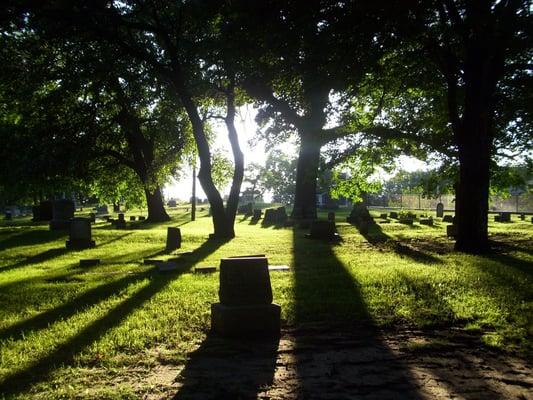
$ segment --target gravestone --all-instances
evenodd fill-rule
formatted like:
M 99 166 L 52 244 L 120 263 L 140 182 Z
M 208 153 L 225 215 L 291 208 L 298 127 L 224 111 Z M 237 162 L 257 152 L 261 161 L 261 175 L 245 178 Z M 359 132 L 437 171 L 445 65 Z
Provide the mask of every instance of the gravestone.
M 500 215 L 500 222 L 511 222 L 511 213 L 509 212 L 501 212 Z
M 107 214 L 109 213 L 107 205 L 96 206 L 96 213 L 99 214 Z
M 166 250 L 169 251 L 177 249 L 181 247 L 181 233 L 180 228 L 172 227 L 168 227 L 167 229 Z
M 441 218 L 443 217 L 444 213 L 444 207 L 443 203 L 439 202 L 437 205 L 436 210 L 436 217 Z
M 331 241 L 336 240 L 340 240 L 340 237 L 336 231 L 335 222 L 327 220 L 326 221 L 322 220 L 312 220 L 310 227 L 310 232 L 306 236 L 307 238 L 324 240 Z
M 278 207 L 276 210 L 276 223 L 279 224 L 284 224 L 287 220 L 288 217 L 286 211 L 285 207 Z
M 384 219 L 388 219 L 388 217 L 387 213 L 381 213 L 380 216 L 380 218 Z
M 334 222 L 335 222 L 335 212 L 328 212 L 328 220 Z
M 120 204 L 114 204 L 113 207 L 113 212 L 118 213 L 121 211 L 120 208 Z
M 91 231 L 91 222 L 89 218 L 76 217 L 71 219 L 70 223 L 69 232 L 69 240 L 65 242 L 67 249 L 83 249 L 95 247 L 95 242 L 92 238 Z
M 254 209 L 253 212 L 252 220 L 257 221 L 262 218 L 262 210 L 260 209 Z
M 141 221 L 143 221 L 147 218 L 143 216 L 139 216 L 138 220 Z
M 119 213 L 118 216 L 118 218 L 115 222 L 114 220 L 115 226 L 115 227 L 119 229 L 124 228 L 126 227 L 126 223 L 124 214 L 123 213 Z
M 520 214 L 520 220 L 525 221 L 525 214 L 521 213 L 523 214 Z
M 95 223 L 96 221 L 96 214 L 94 213 L 89 213 L 89 218 L 91 223 Z
M 171 207 L 176 207 L 177 204 L 175 200 L 169 200 L 168 202 L 168 206 Z
M 38 206 L 33 206 L 32 208 L 33 218 L 32 220 L 36 222 L 41 221 L 48 221 L 52 220 L 53 216 L 53 205 L 52 201 L 41 201 Z
M 354 204 L 350 214 L 346 221 L 359 227 L 362 226 L 369 226 L 374 224 L 374 221 L 369 212 L 367 208 L 362 202 L 359 202 Z
M 429 217 L 430 218 L 420 218 L 420 221 L 419 221 L 421 225 L 433 226 L 433 218 Z
M 398 219 L 398 213 L 396 212 L 390 212 L 389 214 L 390 218 L 394 219 Z
M 399 223 L 412 226 L 414 222 L 414 219 L 409 217 L 408 215 L 406 216 L 401 216 L 398 221 Z
M 222 259 L 220 265 L 220 275 L 219 302 L 211 305 L 211 326 L 213 331 L 223 336 L 251 338 L 261 337 L 276 338 L 280 337 L 280 306 L 272 303 L 272 292 L 268 268 L 268 260 L 264 257 L 241 257 Z
M 130 216 L 130 221 L 136 221 L 136 217 L 134 216 Z
M 275 209 L 266 209 L 262 224 L 265 225 L 271 225 L 276 223 L 276 218 L 277 214 Z
M 53 217 L 49 224 L 50 230 L 64 230 L 68 229 L 70 225 L 70 221 L 74 216 L 75 206 L 72 200 L 65 199 L 61 199 L 53 202 Z
M 499 215 L 495 215 L 494 217 L 494 221 L 497 222 L 501 222 L 501 216 Z
M 442 219 L 442 222 L 449 223 L 453 223 L 454 221 L 454 217 L 451 215 L 444 215 Z
M 454 239 L 457 235 L 457 225 L 451 224 L 452 225 L 447 225 L 446 229 L 446 233 L 448 237 L 453 237 Z

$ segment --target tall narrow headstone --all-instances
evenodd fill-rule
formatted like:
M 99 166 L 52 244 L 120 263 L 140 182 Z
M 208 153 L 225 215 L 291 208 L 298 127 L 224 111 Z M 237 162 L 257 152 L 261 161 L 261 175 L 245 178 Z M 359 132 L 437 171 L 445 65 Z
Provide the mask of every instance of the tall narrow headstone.
M 60 199 L 53 202 L 53 217 L 49 225 L 51 230 L 65 230 L 69 228 L 71 219 L 74 217 L 75 207 L 73 200 L 64 199 Z
M 113 223 L 115 223 L 115 227 L 121 229 L 119 228 L 124 228 L 126 227 L 126 223 L 124 214 L 123 213 L 119 213 L 118 215 L 118 219 Z
M 441 218 L 443 217 L 444 213 L 444 207 L 443 203 L 439 202 L 436 207 L 436 217 Z
M 181 232 L 179 228 L 173 227 L 168 227 L 167 231 L 166 248 L 169 251 L 177 249 L 181 247 Z

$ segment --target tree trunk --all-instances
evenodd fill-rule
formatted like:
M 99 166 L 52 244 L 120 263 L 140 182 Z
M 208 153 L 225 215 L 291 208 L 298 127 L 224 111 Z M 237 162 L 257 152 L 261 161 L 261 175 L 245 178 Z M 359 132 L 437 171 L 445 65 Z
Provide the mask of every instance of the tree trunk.
M 313 219 L 317 217 L 316 204 L 316 190 L 321 146 L 320 141 L 312 135 L 300 135 L 301 141 L 299 155 L 297 163 L 297 167 L 294 204 L 293 210 L 291 216 L 297 219 Z
M 163 199 L 160 188 L 159 187 L 152 191 L 145 189 L 145 193 L 147 205 L 148 213 L 147 222 L 165 222 L 171 220 L 165 209 Z
M 196 159 L 195 157 L 193 162 L 192 177 L 192 186 L 191 207 L 191 221 L 195 221 L 196 217 L 196 165 Z
M 244 157 L 239 145 L 238 136 L 234 122 L 235 114 L 234 93 L 232 87 L 227 93 L 227 114 L 225 119 L 225 123 L 228 131 L 228 135 L 231 146 L 235 164 L 230 192 L 226 207 L 226 216 L 228 225 L 234 237 L 234 224 L 237 211 L 242 182 L 244 175 Z

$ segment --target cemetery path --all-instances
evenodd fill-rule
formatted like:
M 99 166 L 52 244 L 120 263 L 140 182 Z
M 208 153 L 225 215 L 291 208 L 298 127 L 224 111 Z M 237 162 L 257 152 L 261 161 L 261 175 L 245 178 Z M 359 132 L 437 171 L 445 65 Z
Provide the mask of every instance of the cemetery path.
M 230 342 L 215 338 L 207 338 L 183 366 L 170 363 L 157 365 L 144 381 L 155 390 L 144 392 L 143 398 L 151 399 L 383 399 L 533 399 L 533 369 L 531 363 L 519 356 L 491 349 L 481 344 L 477 335 L 458 329 L 450 329 L 427 332 L 403 329 L 395 331 L 377 331 L 371 328 L 361 327 L 348 331 L 315 327 L 306 329 L 285 330 L 278 344 L 270 344 Z

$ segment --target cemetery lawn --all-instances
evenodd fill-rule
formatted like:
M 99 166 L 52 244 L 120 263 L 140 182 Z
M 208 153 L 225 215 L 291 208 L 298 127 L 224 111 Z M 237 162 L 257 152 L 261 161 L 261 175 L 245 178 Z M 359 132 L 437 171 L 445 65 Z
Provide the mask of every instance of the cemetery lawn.
M 58 399 L 63 398 L 141 398 L 147 395 L 157 395 L 160 388 L 153 374 L 159 365 L 185 363 L 189 353 L 200 345 L 209 331 L 210 304 L 217 302 L 218 274 L 193 274 L 195 266 L 218 266 L 220 258 L 235 255 L 266 254 L 271 265 L 290 265 L 290 271 L 271 272 L 274 301 L 282 306 L 282 329 L 307 326 L 358 327 L 376 325 L 382 329 L 462 329 L 478 336 L 487 347 L 528 357 L 533 354 L 533 224 L 513 216 L 511 224 L 490 222 L 489 229 L 497 251 L 492 255 L 475 256 L 452 252 L 453 242 L 444 236 L 446 224 L 437 219 L 433 227 L 419 225 L 409 226 L 376 218 L 378 224 L 363 236 L 355 227 L 344 222 L 347 213 L 337 212 L 338 230 L 343 239 L 342 243 L 330 244 L 304 238 L 305 230 L 289 227 L 263 227 L 237 215 L 236 238 L 228 242 L 207 241 L 212 222 L 204 210 L 195 222 L 189 222 L 189 214 L 183 209 L 172 209 L 172 222 L 155 225 L 129 223 L 128 229 L 118 230 L 101 220 L 92 227 L 96 248 L 82 251 L 66 251 L 64 233 L 50 232 L 46 224 L 32 224 L 27 218 L 0 223 L 0 398 Z M 146 258 L 168 259 L 179 257 L 180 272 L 162 273 L 142 261 Z M 183 239 L 182 248 L 170 253 L 163 252 L 168 226 L 180 226 Z M 100 258 L 101 265 L 80 268 L 79 258 Z

